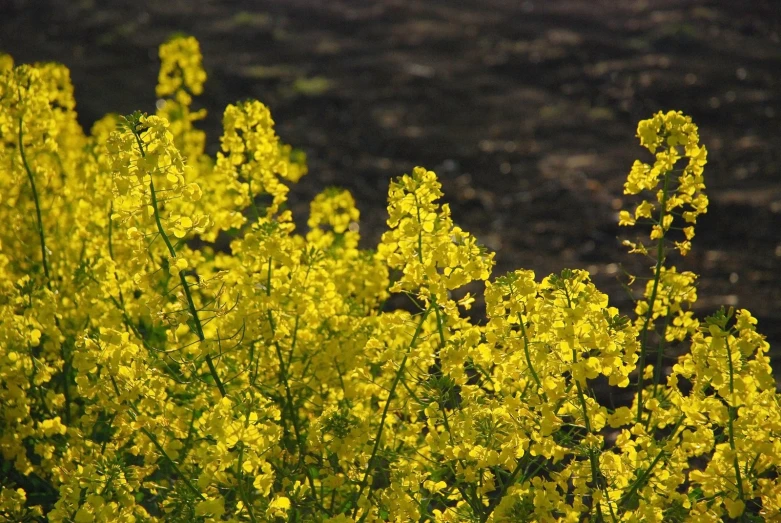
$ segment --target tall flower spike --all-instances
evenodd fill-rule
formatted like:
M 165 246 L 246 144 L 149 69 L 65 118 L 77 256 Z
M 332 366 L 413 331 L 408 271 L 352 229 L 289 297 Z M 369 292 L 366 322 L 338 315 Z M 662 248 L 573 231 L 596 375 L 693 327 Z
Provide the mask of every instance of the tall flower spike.
M 700 146 L 697 128 L 689 117 L 678 111 L 658 112 L 653 118 L 639 122 L 637 133 L 641 144 L 656 156 L 653 166 L 635 160 L 625 184 L 624 193 L 634 195 L 646 191 L 656 192 L 656 204 L 643 199 L 632 213 L 623 209 L 619 215 L 619 226 L 634 226 L 638 220 L 647 220 L 651 226 L 650 239 L 655 242 L 655 262 L 653 278 L 648 282 L 642 299 L 638 300 L 636 311 L 641 346 L 637 388 L 637 422 L 641 421 L 644 405 L 645 373 L 654 374 L 654 396 L 660 379 L 664 342 L 682 339 L 697 329 L 698 323 L 689 312 L 682 309 L 683 302 L 690 305 L 696 300 L 695 275 L 689 272 L 677 273 L 674 267 L 666 269 L 668 236 L 677 216 L 681 216 L 686 224 L 679 224 L 684 237 L 673 242 L 673 246 L 684 256 L 690 251 L 697 216 L 707 211 L 708 200 L 704 193 L 703 169 L 706 162 L 707 152 L 704 146 Z M 666 318 L 660 336 L 662 341 L 657 349 L 657 367 L 646 366 L 647 345 L 649 332 L 655 332 L 655 319 Z M 649 254 L 650 249 L 641 242 L 625 241 L 633 253 Z M 677 164 L 683 159 L 689 159 L 676 179 Z
M 204 162 L 205 133 L 194 127 L 193 122 L 204 119 L 206 115 L 205 108 L 194 112 L 190 108 L 192 101 L 192 96 L 201 94 L 206 75 L 202 65 L 202 57 L 197 39 L 190 37 L 177 36 L 160 46 L 159 53 L 161 64 L 156 93 L 161 99 L 158 103 L 158 115 L 169 121 L 169 130 L 174 138 L 174 143 L 188 163 Z
M 707 149 L 700 145 L 697 127 L 688 116 L 684 116 L 680 111 L 658 112 L 653 118 L 641 121 L 636 132 L 641 144 L 654 154 L 657 160 L 651 165 L 635 160 L 624 187 L 624 194 L 633 195 L 646 191 L 655 191 L 658 205 L 643 199 L 634 211 L 622 210 L 619 214 L 619 226 L 634 226 L 638 220 L 647 219 L 653 223 L 650 239 L 655 240 L 665 237 L 675 220 L 674 216 L 679 212 L 685 223 L 681 225 L 685 236 L 679 241 L 675 241 L 673 245 L 684 257 L 690 250 L 697 217 L 707 211 L 708 199 L 702 191 L 705 187 L 703 175 L 704 167 L 707 162 Z M 672 176 L 680 159 L 689 159 L 676 179 Z M 633 252 L 643 252 L 642 245 L 632 244 Z M 651 213 L 658 209 L 657 218 Z
M 440 205 L 436 201 L 443 195 L 435 173 L 417 166 L 411 175 L 405 175 L 390 184 L 388 203 L 388 224 L 391 229 L 384 234 L 379 249 L 379 254 L 388 261 L 389 267 L 402 270 L 402 276 L 390 290 L 394 292 L 417 292 L 426 303 L 433 297 L 441 306 L 449 302 L 448 292 L 475 280 L 484 280 L 489 277 L 494 263 L 494 255 L 480 246 L 472 235 L 453 224 L 448 204 Z
M 158 97 L 168 97 L 174 95 L 187 94 L 198 95 L 202 93 L 203 85 L 206 79 L 206 74 L 202 66 L 202 57 L 198 41 L 192 37 L 177 36 L 160 46 L 159 54 L 161 62 L 156 93 Z

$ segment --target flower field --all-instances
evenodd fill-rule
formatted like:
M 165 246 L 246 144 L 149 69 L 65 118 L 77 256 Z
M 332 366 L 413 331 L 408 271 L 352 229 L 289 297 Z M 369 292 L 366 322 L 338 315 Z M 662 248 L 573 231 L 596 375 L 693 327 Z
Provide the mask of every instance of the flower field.
M 697 275 L 674 267 L 695 247 L 696 218 L 707 211 L 707 151 L 692 120 L 678 111 L 660 112 L 639 123 L 636 136 L 652 156 L 627 167 L 626 205 L 619 217 L 629 251 L 648 258 L 649 272 L 637 275 L 635 310 L 618 311 L 579 268 L 541 277 L 526 269 L 493 276 L 494 254 L 456 224 L 435 173 L 419 166 L 389 186 L 387 230 L 374 250 L 359 249 L 359 213 L 350 192 L 332 187 L 312 199 L 306 230 L 297 232 L 287 201 L 289 188 L 308 172 L 304 155 L 278 138 L 269 109 L 259 101 L 245 100 L 225 108 L 219 153 L 205 154 L 206 137 L 196 124 L 205 114 L 191 108 L 206 79 L 198 41 L 180 36 L 161 45 L 157 114 L 106 115 L 87 133 L 78 125 L 68 69 L 55 63 L 15 66 L 11 56 L 0 56 L 0 335 L 0 521 L 443 521 L 607 521 L 781 521 L 781 409 L 765 340 L 749 310 L 720 309 L 704 319 L 693 316 Z M 481 288 L 487 315 L 477 322 L 466 315 L 476 297 L 466 287 Z M 661 359 L 668 348 L 682 354 L 668 373 Z M 408 306 L 394 309 L 388 300 L 402 296 Z M 614 390 L 607 400 L 596 388 Z

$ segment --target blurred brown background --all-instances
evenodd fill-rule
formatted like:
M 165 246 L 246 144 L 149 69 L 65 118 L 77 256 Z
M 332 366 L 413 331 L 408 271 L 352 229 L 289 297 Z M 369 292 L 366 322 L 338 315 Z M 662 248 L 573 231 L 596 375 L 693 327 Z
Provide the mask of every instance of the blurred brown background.
M 616 210 L 621 203 L 623 181 L 634 158 L 650 160 L 634 136 L 637 122 L 661 109 L 680 109 L 693 117 L 709 150 L 706 181 L 711 202 L 709 213 L 699 219 L 692 255 L 670 262 L 700 274 L 698 313 L 704 316 L 722 304 L 749 308 L 760 320 L 759 328 L 781 354 L 781 194 L 781 4 L 775 0 L 666 0 L 624 1 L 604 0 L 368 1 L 364 0 L 188 1 L 0 0 L 0 48 L 20 62 L 56 60 L 71 68 L 82 122 L 87 127 L 104 112 L 154 111 L 158 45 L 178 30 L 200 39 L 209 79 L 199 103 L 208 109 L 210 152 L 216 151 L 222 110 L 227 103 L 252 96 L 270 106 L 282 139 L 308 152 L 310 173 L 294 190 L 291 202 L 300 219 L 306 216 L 308 199 L 329 184 L 350 188 L 360 205 L 365 246 L 374 245 L 383 231 L 388 180 L 420 164 L 438 172 L 456 221 L 497 253 L 497 274 L 519 267 L 535 269 L 540 277 L 564 267 L 588 268 L 599 286 L 627 313 L 632 303 L 616 281 L 624 267 L 640 274 L 653 262 L 628 255 L 617 239 Z

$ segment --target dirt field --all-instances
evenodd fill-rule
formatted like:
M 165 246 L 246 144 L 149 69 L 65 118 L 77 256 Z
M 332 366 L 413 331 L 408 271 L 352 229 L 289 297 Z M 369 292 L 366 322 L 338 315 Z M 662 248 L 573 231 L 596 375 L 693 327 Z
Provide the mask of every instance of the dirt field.
M 222 108 L 228 103 L 253 96 L 271 106 L 282 139 L 308 152 L 311 173 L 293 192 L 294 210 L 304 218 L 309 198 L 329 184 L 350 188 L 360 205 L 366 247 L 375 244 L 384 228 L 387 181 L 419 164 L 439 172 L 456 221 L 497 252 L 497 274 L 519 267 L 535 269 L 540 277 L 564 267 L 588 268 L 599 287 L 609 292 L 612 301 L 627 311 L 632 304 L 616 280 L 623 267 L 640 274 L 652 262 L 627 255 L 617 239 L 616 213 L 626 172 L 635 158 L 650 159 L 634 138 L 636 123 L 660 109 L 680 109 L 692 115 L 710 152 L 705 176 L 712 205 L 698 224 L 693 253 L 676 266 L 701 274 L 698 313 L 707 314 L 722 304 L 749 308 L 760 320 L 759 326 L 781 355 L 781 23 L 781 6 L 774 0 L 732 1 L 657 0 L 620 2 L 604 0 L 369 1 L 364 0 L 188 1 L 0 0 L 0 47 L 20 61 L 57 60 L 72 68 L 82 122 L 86 127 L 105 112 L 153 111 L 157 45 L 176 30 L 199 37 L 210 77 L 200 103 L 211 112 L 205 124 L 215 151 Z

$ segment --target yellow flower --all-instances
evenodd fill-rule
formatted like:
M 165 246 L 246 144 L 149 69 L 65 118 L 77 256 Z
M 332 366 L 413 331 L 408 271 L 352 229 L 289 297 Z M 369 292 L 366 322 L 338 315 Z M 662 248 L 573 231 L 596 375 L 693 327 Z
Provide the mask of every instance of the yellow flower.
M 284 517 L 289 509 L 291 508 L 291 503 L 289 498 L 282 496 L 277 496 L 269 505 L 267 511 L 267 515 L 271 517 Z
M 636 298 L 636 320 L 623 315 L 593 283 L 587 271 L 566 269 L 541 279 L 523 268 L 489 280 L 495 257 L 455 222 L 435 172 L 418 167 L 389 184 L 387 229 L 375 251 L 361 247 L 358 205 L 348 191 L 331 187 L 312 198 L 305 232 L 287 199 L 291 185 L 307 172 L 303 154 L 279 141 L 269 109 L 257 100 L 226 107 L 220 153 L 211 158 L 204 150 L 205 134 L 194 126 L 205 113 L 189 110 L 205 79 L 197 40 L 179 37 L 161 46 L 157 114 L 103 117 L 87 135 L 79 128 L 68 70 L 55 64 L 13 66 L 10 58 L 0 57 L 0 216 L 5 226 L 0 232 L 0 448 L 11 478 L 38 477 L 21 489 L 6 480 L 0 487 L 0 513 L 14 521 L 43 519 L 42 493 L 53 502 L 45 508 L 50 521 L 120 521 L 193 518 L 208 520 L 443 521 L 719 520 L 728 517 L 777 518 L 781 510 L 781 414 L 768 344 L 748 310 L 723 310 L 702 320 L 696 313 L 697 275 L 669 265 L 670 246 L 689 252 L 697 217 L 708 209 L 703 174 L 708 155 L 690 118 L 678 112 L 659 113 L 637 125 L 640 142 L 654 154 L 652 163 L 634 162 L 624 188 L 628 195 L 644 193 L 617 217 L 622 226 L 650 223 L 653 245 L 626 241 L 631 250 L 655 258 L 654 274 Z M 633 403 L 613 408 L 593 392 L 596 384 L 609 388 L 632 386 Z M 479 321 L 463 312 L 484 300 L 486 317 Z M 665 369 L 666 343 L 674 343 L 681 356 Z M 616 439 L 607 444 L 605 425 Z

